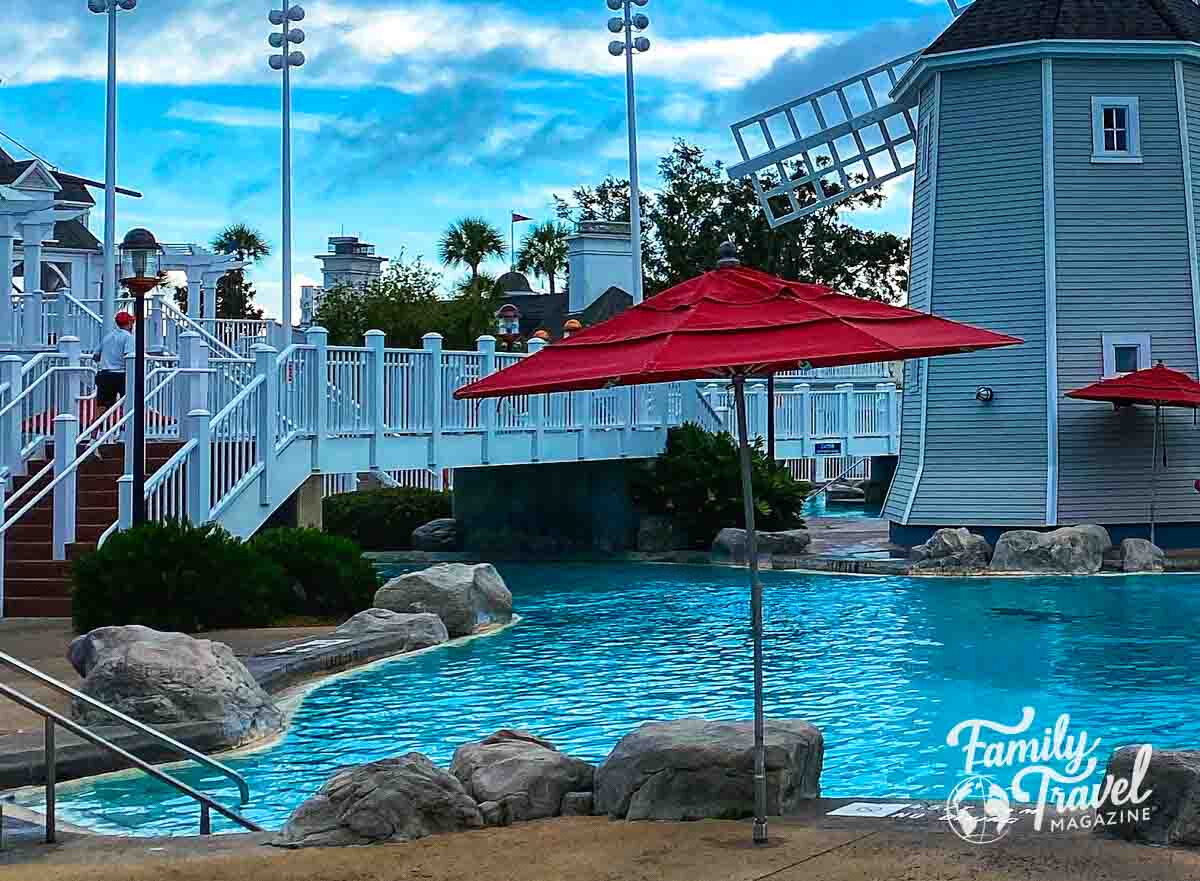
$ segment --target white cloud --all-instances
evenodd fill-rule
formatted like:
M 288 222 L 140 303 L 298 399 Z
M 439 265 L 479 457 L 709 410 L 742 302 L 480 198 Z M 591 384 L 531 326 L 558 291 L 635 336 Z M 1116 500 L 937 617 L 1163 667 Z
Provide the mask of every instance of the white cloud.
M 165 113 L 166 117 L 223 126 L 279 129 L 281 124 L 279 109 L 271 109 L 215 104 L 191 100 L 184 100 L 172 104 Z M 323 127 L 332 127 L 350 133 L 362 129 L 362 122 L 340 118 L 335 115 L 300 112 L 293 112 L 291 118 L 293 131 L 306 132 L 317 132 Z
M 599 28 L 562 26 L 513 11 L 519 7 L 415 2 L 368 8 L 350 3 L 313 1 L 304 25 L 308 38 L 303 48 L 312 63 L 296 74 L 302 84 L 326 86 L 384 86 L 415 94 L 454 84 L 488 58 L 510 57 L 514 68 L 576 75 L 623 77 L 623 63 L 606 52 L 609 35 Z M 274 82 L 277 76 L 267 68 L 266 22 L 221 0 L 197 0 L 169 15 L 132 15 L 124 17 L 119 72 L 121 83 L 170 85 Z M 777 59 L 790 52 L 803 54 L 832 41 L 836 34 L 816 30 L 727 37 L 677 38 L 651 30 L 652 48 L 637 60 L 639 74 L 717 90 L 736 88 L 766 72 Z M 99 80 L 105 76 L 104 30 L 82 7 L 75 16 L 59 13 L 51 23 L 16 14 L 0 40 L 1 73 L 10 84 L 23 85 L 73 78 Z M 139 47 L 170 47 L 169 56 Z

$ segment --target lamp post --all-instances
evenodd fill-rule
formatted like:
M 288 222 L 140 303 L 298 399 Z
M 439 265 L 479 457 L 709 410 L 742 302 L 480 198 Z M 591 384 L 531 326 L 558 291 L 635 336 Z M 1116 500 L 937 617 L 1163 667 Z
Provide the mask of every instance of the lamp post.
M 117 104 L 116 79 L 117 32 L 117 9 L 132 11 L 136 6 L 137 0 L 88 0 L 88 8 L 92 13 L 108 15 L 107 52 L 105 165 L 105 206 L 103 251 L 102 326 L 108 327 L 116 314 L 116 253 L 115 241 Z
M 136 228 L 128 231 L 121 244 L 121 282 L 133 294 L 135 326 L 135 368 L 132 388 L 126 390 L 126 400 L 134 400 L 133 433 L 133 449 L 131 471 L 133 479 L 132 523 L 135 527 L 145 522 L 145 323 L 144 295 L 161 283 L 159 274 L 161 249 L 152 233 L 143 228 Z
M 291 343 L 292 319 L 291 165 L 291 131 L 290 68 L 303 66 L 306 59 L 301 50 L 291 51 L 291 44 L 301 44 L 306 37 L 302 29 L 291 27 L 291 23 L 302 21 L 306 13 L 300 5 L 293 5 L 283 9 L 270 10 L 268 19 L 271 24 L 280 27 L 279 31 L 270 34 L 268 40 L 270 46 L 282 51 L 268 57 L 271 69 L 282 72 L 282 153 L 281 170 L 282 192 L 282 273 L 283 297 L 281 317 L 285 335 L 284 346 Z
M 626 74 L 627 122 L 629 148 L 630 202 L 631 236 L 633 267 L 633 286 L 632 297 L 635 304 L 643 301 L 643 286 L 641 252 L 640 192 L 638 178 L 636 135 L 636 116 L 633 69 L 633 51 L 646 52 L 650 46 L 648 38 L 641 36 L 633 37 L 633 30 L 643 31 L 650 24 L 646 14 L 632 12 L 632 5 L 645 6 L 648 0 L 606 0 L 609 10 L 622 11 L 622 16 L 609 18 L 607 27 L 614 34 L 624 33 L 624 40 L 615 40 L 609 43 L 608 50 L 612 56 L 625 56 Z
M 519 338 L 520 334 L 519 320 L 520 316 L 519 310 L 513 304 L 505 304 L 495 312 L 495 316 L 497 324 L 497 334 L 507 351 L 512 351 L 515 343 Z

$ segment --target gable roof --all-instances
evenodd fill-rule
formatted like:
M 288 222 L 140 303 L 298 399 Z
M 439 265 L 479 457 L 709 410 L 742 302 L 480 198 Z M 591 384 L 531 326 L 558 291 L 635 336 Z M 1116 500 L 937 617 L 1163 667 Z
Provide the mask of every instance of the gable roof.
M 77 203 L 85 205 L 95 205 L 95 201 L 89 191 L 88 187 L 103 188 L 103 182 L 96 181 L 51 168 L 49 171 L 62 189 L 53 197 L 58 201 Z M 37 160 L 16 160 L 0 149 L 0 185 L 12 184 L 30 171 L 31 167 L 37 164 Z M 117 193 L 140 198 L 142 193 L 117 186 Z
M 975 0 L 922 54 L 927 56 L 956 51 L 1040 40 L 1103 40 L 1124 41 L 1143 40 L 1200 42 L 1200 7 L 1192 0 Z

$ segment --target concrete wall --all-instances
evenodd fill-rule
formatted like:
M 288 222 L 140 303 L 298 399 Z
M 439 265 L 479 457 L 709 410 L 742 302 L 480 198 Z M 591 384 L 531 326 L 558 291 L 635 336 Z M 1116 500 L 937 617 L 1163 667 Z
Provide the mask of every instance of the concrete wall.
M 630 497 L 629 476 L 640 460 L 607 460 L 588 462 L 554 463 L 455 469 L 452 511 L 464 529 L 464 546 L 469 550 L 512 552 L 522 554 L 603 553 L 635 550 L 638 517 Z

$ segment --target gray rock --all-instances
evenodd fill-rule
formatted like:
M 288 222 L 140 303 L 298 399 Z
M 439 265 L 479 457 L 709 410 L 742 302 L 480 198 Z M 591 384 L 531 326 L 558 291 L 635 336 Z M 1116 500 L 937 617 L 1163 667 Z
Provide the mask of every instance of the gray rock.
M 757 531 L 757 551 L 759 556 L 798 556 L 806 554 L 812 538 L 806 528 L 774 532 Z M 723 528 L 714 539 L 711 552 L 713 560 L 741 563 L 746 562 L 746 530 L 738 528 Z
M 489 827 L 509 825 L 511 821 L 505 808 L 501 803 L 494 801 L 488 801 L 479 804 L 479 808 L 484 825 Z
M 560 812 L 562 816 L 591 816 L 594 812 L 594 793 L 590 792 L 571 792 L 563 796 Z
M 637 550 L 641 552 L 665 552 L 687 547 L 687 536 L 678 526 L 672 517 L 665 515 L 645 515 L 639 520 L 637 539 Z
M 360 637 L 387 634 L 405 634 L 406 640 L 400 651 L 413 651 L 447 642 L 448 634 L 445 625 L 437 615 L 432 613 L 401 613 L 379 608 L 373 608 L 357 613 L 337 628 L 332 635 Z
M 1137 787 L 1139 796 L 1148 792 L 1149 796 L 1139 804 L 1128 804 L 1129 792 L 1121 799 L 1127 803 L 1118 806 L 1107 802 L 1098 809 L 1107 816 L 1115 810 L 1118 823 L 1093 826 L 1097 834 L 1163 845 L 1200 846 L 1200 750 L 1162 750 L 1154 749 L 1144 777 Z M 1131 781 L 1138 748 L 1130 746 L 1116 750 L 1109 759 L 1106 771 L 1115 780 Z
M 1121 569 L 1126 572 L 1162 572 L 1165 565 L 1165 555 L 1161 549 L 1148 540 L 1137 538 L 1125 538 L 1120 544 Z
M 1016 530 L 1003 533 L 997 543 L 990 565 L 992 571 L 1058 574 L 1095 574 L 1101 570 L 1104 553 L 1113 546 L 1106 529 L 1096 524 L 1063 527 L 1047 532 Z
M 828 500 L 839 502 L 861 502 L 865 501 L 865 492 L 862 486 L 855 483 L 839 483 L 837 484 L 832 484 L 825 490 L 825 494 Z
M 466 791 L 479 802 L 499 802 L 505 807 L 505 819 L 509 822 L 557 816 L 566 793 L 592 789 L 595 766 L 558 751 L 551 743 L 526 732 L 502 729 L 478 742 L 464 745 L 456 749 L 450 768 L 451 773 L 461 781 Z
M 178 633 L 165 633 L 137 625 L 100 628 L 73 641 L 67 655 L 77 670 L 87 671 L 80 691 L 140 721 L 150 724 L 207 721 L 219 724 L 219 745 L 233 747 L 279 732 L 285 723 L 282 714 L 227 645 Z M 86 724 L 112 724 L 112 718 L 78 701 L 72 707 L 75 718 Z
M 430 551 L 454 551 L 461 548 L 461 532 L 458 521 L 453 518 L 440 518 L 428 522 L 414 529 L 411 535 L 412 547 L 417 550 Z
M 492 564 L 442 563 L 394 578 L 377 591 L 373 606 L 403 613 L 430 612 L 440 617 L 451 637 L 467 635 L 487 626 L 510 622 L 512 612 L 512 595 Z
M 982 570 L 987 568 L 992 556 L 992 548 L 983 537 L 972 533 L 966 528 L 945 528 L 937 530 L 925 543 L 911 548 L 910 557 L 914 562 L 913 570 L 926 572 L 943 570 L 962 571 Z
M 480 809 L 454 776 L 439 768 L 422 754 L 412 752 L 405 755 L 341 769 L 292 813 L 282 830 L 272 843 L 283 847 L 340 846 L 411 840 L 431 835 L 481 827 L 483 823 Z
M 753 725 L 749 722 L 725 722 L 696 719 L 683 719 L 669 722 L 647 722 L 620 740 L 596 772 L 595 811 L 615 818 L 681 820 L 712 818 L 735 819 L 753 815 Z M 783 719 L 766 721 L 767 808 L 770 815 L 784 815 L 796 812 L 803 802 L 820 797 L 819 779 L 823 760 L 823 738 L 819 730 L 804 721 Z

